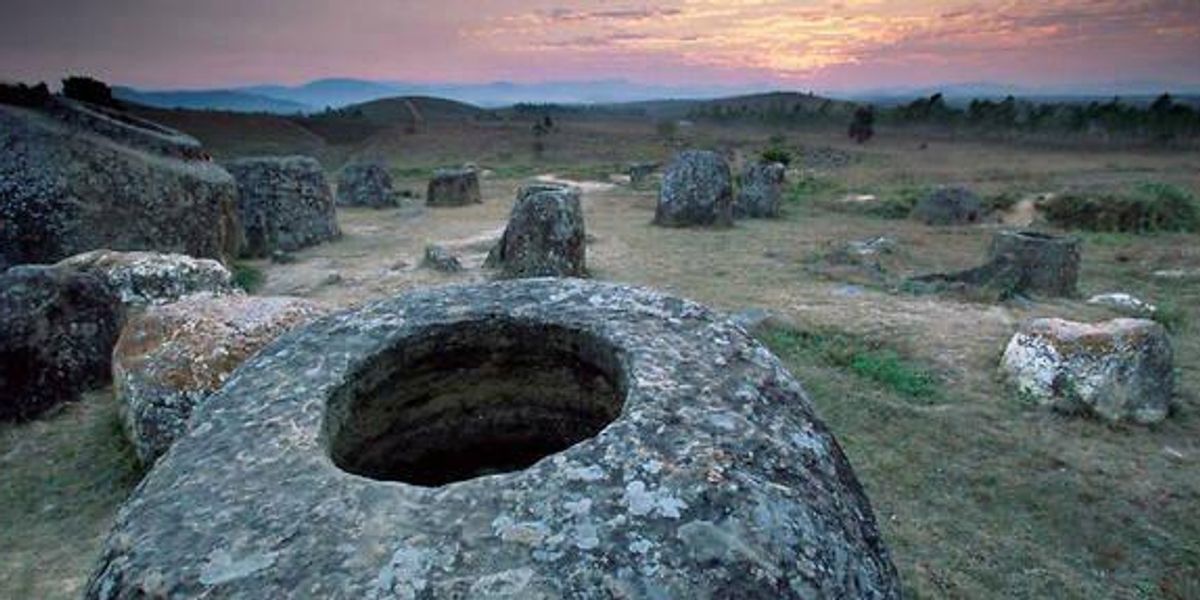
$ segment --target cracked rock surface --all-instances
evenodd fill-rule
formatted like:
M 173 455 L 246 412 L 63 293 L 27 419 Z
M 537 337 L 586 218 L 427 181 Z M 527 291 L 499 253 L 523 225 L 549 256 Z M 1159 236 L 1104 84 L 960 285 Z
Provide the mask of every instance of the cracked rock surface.
M 530 598 L 899 598 L 899 582 L 867 500 L 836 440 L 817 418 L 800 385 L 771 353 L 735 325 L 698 304 L 638 288 L 570 279 L 531 279 L 423 290 L 331 316 L 284 335 L 239 369 L 194 415 L 190 431 L 166 453 L 121 510 L 86 593 L 89 598 L 169 597 Z

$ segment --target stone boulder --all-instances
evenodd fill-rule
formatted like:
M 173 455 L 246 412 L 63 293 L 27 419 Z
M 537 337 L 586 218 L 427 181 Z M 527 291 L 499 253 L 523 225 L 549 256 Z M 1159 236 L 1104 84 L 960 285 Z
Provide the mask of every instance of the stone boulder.
M 783 164 L 777 163 L 754 162 L 746 165 L 739 177 L 739 185 L 737 197 L 734 206 L 734 218 L 777 218 L 780 214 L 786 168 Z
M 586 277 L 586 235 L 580 190 L 573 186 L 550 184 L 534 184 L 522 188 L 511 212 L 508 224 L 489 263 L 501 270 L 501 276 L 507 278 L 552 277 Z
M 88 598 L 176 597 L 249 598 L 900 598 L 900 583 L 867 499 L 836 439 L 817 416 L 803 389 L 775 356 L 735 325 L 698 304 L 646 290 L 576 279 L 528 279 L 422 290 L 326 318 L 276 341 L 239 369 L 193 416 L 190 431 L 161 458 L 120 510 L 84 596 Z
M 122 305 L 114 293 L 100 277 L 86 273 L 65 271 L 43 266 L 16 266 L 0 275 L 0 421 L 19 420 L 31 418 L 61 403 L 76 400 L 81 392 L 102 385 L 108 381 L 111 354 L 123 320 Z
M 372 163 L 353 163 L 344 167 L 339 174 L 337 186 L 337 202 L 338 206 L 383 208 L 398 206 L 398 201 L 391 176 L 383 166 Z
M 222 263 L 211 259 L 198 259 L 183 255 L 146 252 L 120 252 L 108 250 L 96 250 L 65 259 L 54 265 L 56 269 L 95 274 L 107 283 L 126 307 L 140 307 L 174 302 L 186 296 L 201 294 L 220 296 L 241 293 L 233 284 L 232 274 Z
M 441 169 L 437 170 L 428 185 L 426 200 L 427 206 L 440 207 L 456 207 L 482 203 L 481 191 L 478 170 L 471 168 Z
M 241 159 L 228 163 L 227 167 L 237 180 L 238 192 L 238 213 L 245 241 L 242 254 L 248 257 L 267 258 L 276 250 L 291 252 L 338 238 L 340 234 L 332 195 L 320 164 L 313 158 L 298 156 L 282 157 L 258 157 Z
M 429 245 L 425 249 L 422 266 L 437 271 L 447 273 L 455 273 L 463 271 L 463 267 L 458 258 L 449 252 L 445 247 L 438 245 Z
M 703 226 L 728 226 L 732 224 L 732 207 L 733 195 L 731 170 L 725 160 L 714 151 L 684 151 L 676 156 L 667 169 L 661 186 L 654 223 L 659 226 L 674 227 Z
M 1021 394 L 1045 406 L 1071 413 L 1083 412 L 1111 422 L 1155 423 L 1164 420 L 1169 412 L 1174 382 L 1172 349 L 1165 329 L 1154 321 L 1139 319 L 1120 319 L 1094 324 L 1072 322 L 1059 319 L 1036 319 L 1024 325 L 1009 343 L 1002 361 L 1002 369 Z
M 959 186 L 940 186 L 930 191 L 918 201 L 913 211 L 913 216 L 928 225 L 957 225 L 974 224 L 983 219 L 986 213 L 982 200 L 972 190 Z
M 321 305 L 297 298 L 236 296 L 223 298 L 191 297 L 176 303 L 153 307 L 131 318 L 121 334 L 112 355 L 112 370 L 116 394 L 121 405 L 124 424 L 139 460 L 152 464 L 185 431 L 191 413 L 223 385 L 236 368 L 280 335 L 306 323 L 327 312 Z
M 230 173 L 206 159 L 200 144 L 189 136 L 117 111 L 55 97 L 38 109 L 0 105 L 0 270 L 15 264 L 49 264 L 76 254 L 100 248 L 170 252 L 227 261 L 235 257 L 240 239 L 236 214 L 236 188 Z

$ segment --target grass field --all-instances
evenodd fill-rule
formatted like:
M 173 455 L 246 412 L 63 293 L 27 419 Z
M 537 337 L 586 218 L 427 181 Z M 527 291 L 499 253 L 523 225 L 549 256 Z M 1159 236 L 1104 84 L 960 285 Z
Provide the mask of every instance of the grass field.
M 486 279 L 478 265 L 506 219 L 517 186 L 529 176 L 548 174 L 589 181 L 585 194 L 590 266 L 595 278 L 650 286 L 728 310 L 763 307 L 779 317 L 759 335 L 792 368 L 841 442 L 868 491 L 910 598 L 1200 598 L 1200 296 L 1200 282 L 1155 279 L 1156 269 L 1200 269 L 1196 234 L 1083 234 L 1082 293 L 1125 291 L 1164 307 L 1172 328 L 1178 374 L 1178 411 L 1155 427 L 1111 427 L 1094 421 L 1051 414 L 1021 401 L 998 380 L 996 369 L 1004 345 L 1023 319 L 1042 315 L 1090 321 L 1116 315 L 1077 300 L 982 302 L 947 296 L 907 294 L 813 269 L 814 259 L 842 242 L 885 235 L 897 241 L 886 267 L 895 277 L 978 265 L 998 221 L 962 228 L 931 228 L 906 219 L 887 219 L 840 200 L 850 193 L 900 199 L 936 183 L 963 183 L 986 195 L 1022 197 L 1074 188 L 1163 182 L 1200 194 L 1200 152 L 1069 149 L 922 137 L 886 131 L 865 147 L 846 143 L 840 131 L 780 131 L 767 128 L 681 128 L 678 141 L 662 140 L 651 121 L 565 121 L 538 155 L 524 123 L 443 124 L 415 134 L 387 130 L 355 146 L 332 146 L 286 128 L 295 151 L 319 155 L 331 171 L 353 157 L 384 159 L 405 189 L 421 190 L 430 167 L 473 161 L 488 169 L 482 205 L 456 209 L 345 210 L 338 215 L 346 236 L 336 243 L 300 251 L 294 264 L 249 263 L 264 275 L 259 293 L 300 295 L 348 306 L 416 287 Z M 0 539 L 0 591 L 1 598 L 52 598 L 76 596 L 116 506 L 138 478 L 114 424 L 114 401 L 102 392 L 34 424 L 0 427 Z M 650 226 L 656 195 L 606 183 L 628 161 L 665 159 L 677 146 L 716 146 L 747 157 L 770 145 L 784 145 L 798 158 L 790 177 L 795 189 L 782 220 L 742 222 L 729 230 L 668 230 Z M 236 126 L 206 124 L 193 132 L 224 156 L 288 145 L 263 132 L 252 143 L 240 141 Z M 441 243 L 463 257 L 467 271 L 451 276 L 419 268 L 421 254 L 428 243 Z

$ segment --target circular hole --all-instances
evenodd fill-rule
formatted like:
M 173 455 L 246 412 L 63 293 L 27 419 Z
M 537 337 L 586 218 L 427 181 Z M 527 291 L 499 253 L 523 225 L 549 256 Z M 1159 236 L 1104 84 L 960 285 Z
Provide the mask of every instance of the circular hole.
M 325 412 L 323 430 L 329 454 L 339 469 L 366 477 L 433 487 L 493 474 L 517 471 L 592 437 L 618 417 L 624 404 L 623 378 L 615 349 L 590 334 L 555 326 L 500 319 L 433 326 L 407 338 L 371 360 L 331 397 Z

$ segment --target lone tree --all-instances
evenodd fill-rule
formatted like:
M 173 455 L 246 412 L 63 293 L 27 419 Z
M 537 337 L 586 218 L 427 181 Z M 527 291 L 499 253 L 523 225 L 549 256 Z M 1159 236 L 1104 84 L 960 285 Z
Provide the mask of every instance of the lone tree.
M 875 120 L 875 116 L 873 107 L 868 105 L 857 108 L 854 113 L 852 122 L 849 128 L 849 136 L 857 142 L 861 144 L 871 139 L 874 134 L 873 128 Z
M 98 105 L 119 108 L 121 104 L 113 97 L 112 90 L 108 84 L 93 78 L 84 76 L 72 76 L 62 80 L 62 92 L 64 96 L 76 100 Z

